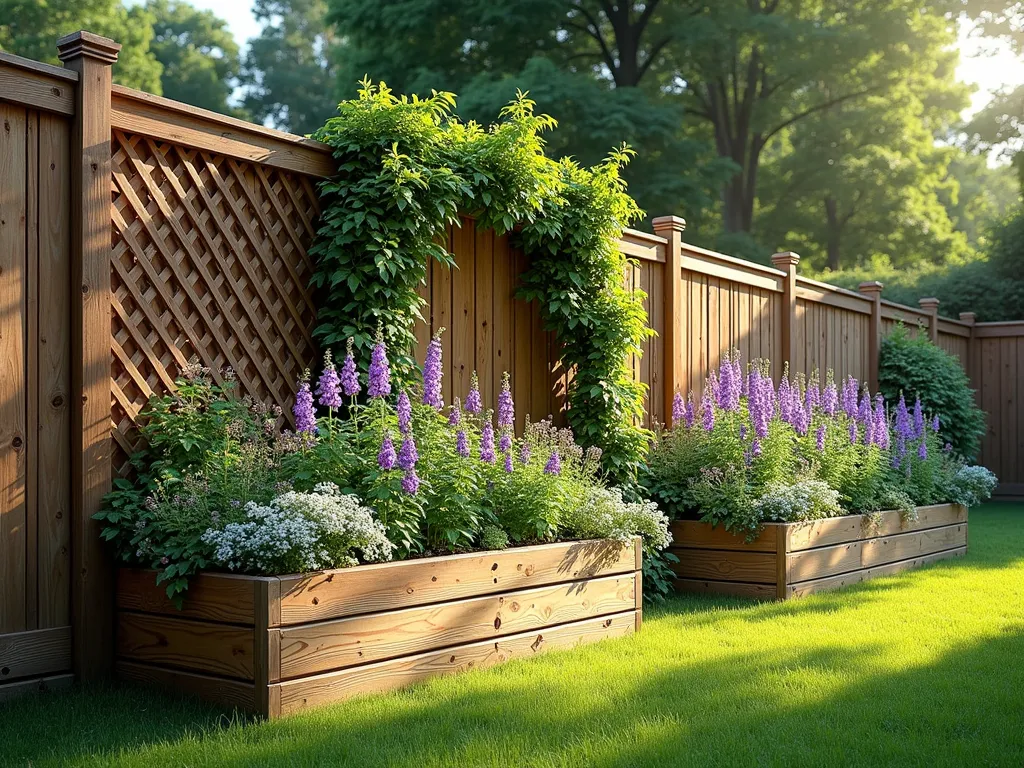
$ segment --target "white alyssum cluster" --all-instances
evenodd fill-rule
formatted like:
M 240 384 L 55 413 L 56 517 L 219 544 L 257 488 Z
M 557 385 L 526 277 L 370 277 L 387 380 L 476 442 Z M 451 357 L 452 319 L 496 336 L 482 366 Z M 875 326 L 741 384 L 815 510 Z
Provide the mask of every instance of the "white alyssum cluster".
M 654 502 L 630 502 L 623 499 L 621 489 L 596 487 L 590 490 L 584 503 L 565 513 L 560 521 L 560 527 L 570 535 L 581 538 L 609 538 L 627 542 L 637 534 L 642 536 L 646 545 L 663 550 L 671 541 L 667 517 Z
M 953 477 L 949 494 L 950 500 L 969 507 L 974 506 L 988 499 L 991 495 L 998 483 L 997 476 L 985 467 L 974 465 L 962 466 Z
M 308 493 L 290 491 L 278 496 L 265 506 L 250 502 L 245 506 L 246 521 L 226 525 L 223 529 L 208 529 L 203 536 L 204 542 L 213 546 L 215 563 L 230 570 L 265 575 L 274 575 L 356 565 L 359 561 L 354 553 L 359 552 L 366 562 L 390 560 L 393 547 L 382 524 L 374 518 L 371 510 L 361 505 L 357 497 L 341 494 L 333 483 L 322 483 Z
M 765 521 L 795 522 L 832 517 L 842 515 L 841 499 L 840 494 L 823 481 L 814 479 L 805 479 L 792 484 L 776 483 L 769 485 L 764 494 L 752 504 L 758 520 Z

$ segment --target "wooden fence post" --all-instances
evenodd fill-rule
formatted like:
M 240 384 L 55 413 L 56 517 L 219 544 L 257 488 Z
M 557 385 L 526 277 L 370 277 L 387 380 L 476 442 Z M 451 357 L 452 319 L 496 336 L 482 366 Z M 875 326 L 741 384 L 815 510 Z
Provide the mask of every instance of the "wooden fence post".
M 111 484 L 111 342 L 110 263 L 112 242 L 111 205 L 111 106 L 112 64 L 116 62 L 121 46 L 113 41 L 82 30 L 57 40 L 58 56 L 65 66 L 79 74 L 71 146 L 71 224 L 72 336 L 71 343 L 72 415 L 72 619 L 74 672 L 79 680 L 99 679 L 110 672 L 113 650 L 113 587 L 111 562 L 100 539 L 98 523 L 92 520 Z
M 883 284 L 877 281 L 867 281 L 859 284 L 858 291 L 872 300 L 872 307 L 869 322 L 868 345 L 868 386 L 873 391 L 878 391 L 879 363 L 880 345 L 882 332 L 881 321 L 881 295 L 883 288 Z
M 800 260 L 800 256 L 793 252 L 784 252 L 771 255 L 771 261 L 776 268 L 786 273 L 783 282 L 781 337 L 781 350 L 784 362 L 789 362 L 790 377 L 797 373 L 797 364 L 798 356 L 796 327 L 797 301 L 796 288 L 797 266 Z M 783 372 L 780 366 L 779 375 Z
M 929 315 L 928 324 L 928 329 L 929 337 L 932 343 L 937 343 L 938 337 L 938 313 L 939 299 L 935 298 L 921 298 L 919 301 L 919 307 Z
M 672 404 L 675 393 L 682 391 L 685 385 L 685 308 L 682 286 L 681 263 L 682 234 L 686 225 L 685 220 L 675 216 L 653 218 L 652 225 L 655 233 L 667 240 L 666 251 L 664 293 L 664 332 L 663 337 L 665 368 L 664 382 L 665 423 L 671 427 Z

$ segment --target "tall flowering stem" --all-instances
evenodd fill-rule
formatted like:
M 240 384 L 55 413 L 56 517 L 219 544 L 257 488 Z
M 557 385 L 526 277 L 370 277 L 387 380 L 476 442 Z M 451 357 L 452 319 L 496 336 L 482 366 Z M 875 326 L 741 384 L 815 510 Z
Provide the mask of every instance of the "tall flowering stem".
M 491 414 L 488 412 L 481 431 L 480 454 L 480 460 L 484 462 L 493 464 L 495 460 L 494 430 L 491 421 Z
M 510 386 L 510 377 L 507 371 L 503 373 L 501 390 L 498 397 L 498 404 L 497 425 L 500 430 L 509 429 L 514 426 L 515 416 L 515 409 Z
M 347 351 L 340 375 L 340 382 L 342 390 L 345 396 L 354 400 L 359 394 L 361 389 L 354 354 L 354 340 L 350 337 L 347 341 Z
M 408 435 L 411 429 L 412 411 L 411 402 L 406 392 L 402 391 L 398 397 L 397 406 L 397 415 L 399 431 L 404 435 Z
M 427 347 L 423 371 L 423 403 L 432 407 L 439 411 L 443 410 L 444 404 L 442 394 L 442 346 L 440 338 L 446 328 L 441 327 L 435 333 Z
M 386 346 L 383 340 L 382 332 L 379 328 L 377 339 L 371 354 L 371 360 L 368 373 L 368 384 L 367 395 L 371 398 L 384 398 L 391 394 L 390 368 L 387 356 Z
M 482 410 L 482 402 L 479 387 L 479 382 L 477 372 L 473 371 L 471 377 L 470 389 L 465 399 L 464 408 L 466 412 L 474 414 L 480 414 Z
M 310 389 L 309 380 L 309 371 L 307 370 L 300 381 L 300 385 L 293 407 L 293 415 L 295 419 L 296 431 L 300 433 L 312 434 L 316 433 L 316 419 L 313 395 Z

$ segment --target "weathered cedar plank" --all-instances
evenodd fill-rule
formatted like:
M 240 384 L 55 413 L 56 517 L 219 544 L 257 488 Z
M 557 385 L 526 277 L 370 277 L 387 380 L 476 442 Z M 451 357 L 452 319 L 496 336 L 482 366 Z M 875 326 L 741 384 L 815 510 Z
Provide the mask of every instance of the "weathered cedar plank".
M 71 82 L 63 82 L 47 74 L 29 71 L 15 67 L 6 62 L 0 61 L 0 100 L 64 115 L 72 115 L 74 111 L 74 94 L 75 84 Z
M 476 303 L 475 298 L 476 262 L 475 247 L 475 220 L 461 216 L 460 225 L 453 228 L 452 241 L 452 251 L 458 267 L 451 274 L 452 291 L 451 322 L 449 333 L 452 341 L 451 374 L 451 383 L 455 394 L 463 396 L 469 391 L 472 372 L 477 369 L 475 350 Z M 480 390 L 483 398 L 490 398 L 482 380 Z M 492 408 L 494 404 L 485 400 L 484 408 Z
M 119 660 L 115 664 L 115 673 L 120 680 L 153 686 L 167 691 L 172 690 L 191 694 L 225 707 L 249 711 L 258 711 L 254 683 L 233 680 Z
M 685 592 L 748 597 L 767 600 L 772 600 L 777 598 L 776 584 L 760 584 L 711 580 L 689 579 L 675 579 L 673 585 L 677 591 Z
M 171 617 L 120 611 L 118 615 L 116 647 L 118 657 L 140 662 L 226 676 L 246 680 L 254 680 L 254 631 L 249 628 Z
M 532 632 L 450 648 L 299 679 L 279 684 L 281 714 L 286 715 L 308 707 L 345 699 L 358 694 L 388 691 L 441 675 L 488 667 L 514 658 L 527 657 L 550 650 L 570 647 L 607 638 L 625 636 L 634 632 L 636 623 L 635 610 L 624 613 L 560 625 L 540 632 Z
M 870 579 L 893 574 L 941 560 L 965 555 L 967 550 L 965 546 L 943 551 L 838 575 L 789 585 L 787 592 L 789 597 L 801 597 L 815 592 L 843 587 L 862 582 Z
M 155 584 L 156 572 L 149 570 L 122 568 L 118 572 L 117 593 L 117 608 L 184 618 L 202 619 L 221 622 L 252 625 L 254 613 L 254 592 L 256 577 L 222 574 L 200 574 L 192 578 L 180 611 L 166 595 L 165 586 Z
M 0 683 L 22 678 L 47 675 L 59 672 L 71 671 L 71 626 L 66 626 L 0 635 Z
M 865 528 L 865 516 L 854 515 L 802 523 L 789 524 L 791 552 L 864 539 L 866 535 L 873 538 L 938 527 L 967 521 L 967 509 L 954 503 L 918 507 L 918 521 L 903 523 L 899 510 L 881 512 L 879 525 L 869 528 Z
M 674 546 L 680 547 L 748 551 L 774 552 L 776 548 L 776 533 L 772 530 L 773 524 L 766 524 L 753 541 L 747 542 L 745 536 L 727 531 L 723 526 L 713 526 L 704 522 L 688 520 L 673 521 L 670 526 Z
M 673 547 L 671 551 L 679 558 L 679 562 L 671 566 L 678 578 L 717 580 L 771 584 L 776 584 L 776 554 L 772 552 L 753 552 L 718 550 L 708 550 Z
M 281 577 L 281 622 L 284 626 L 451 600 L 631 571 L 635 563 L 635 549 L 612 541 L 587 541 L 525 547 L 496 552 L 467 554 L 392 563 L 375 564 L 308 575 Z
M 287 679 L 487 639 L 536 630 L 589 617 L 622 612 L 636 607 L 638 590 L 634 573 L 580 582 L 576 582 L 383 613 L 286 628 L 281 631 L 281 677 Z

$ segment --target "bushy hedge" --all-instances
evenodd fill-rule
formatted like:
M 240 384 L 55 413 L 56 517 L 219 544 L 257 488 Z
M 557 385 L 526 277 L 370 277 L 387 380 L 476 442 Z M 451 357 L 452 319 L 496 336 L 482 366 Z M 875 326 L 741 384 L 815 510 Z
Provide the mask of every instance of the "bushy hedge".
M 895 402 L 902 394 L 909 400 L 920 399 L 925 410 L 940 420 L 940 437 L 951 445 L 954 452 L 970 461 L 976 457 L 985 428 L 985 413 L 976 405 L 974 391 L 960 362 L 922 335 L 913 338 L 904 326 L 900 325 L 882 341 L 879 364 L 879 389 L 889 402 Z

